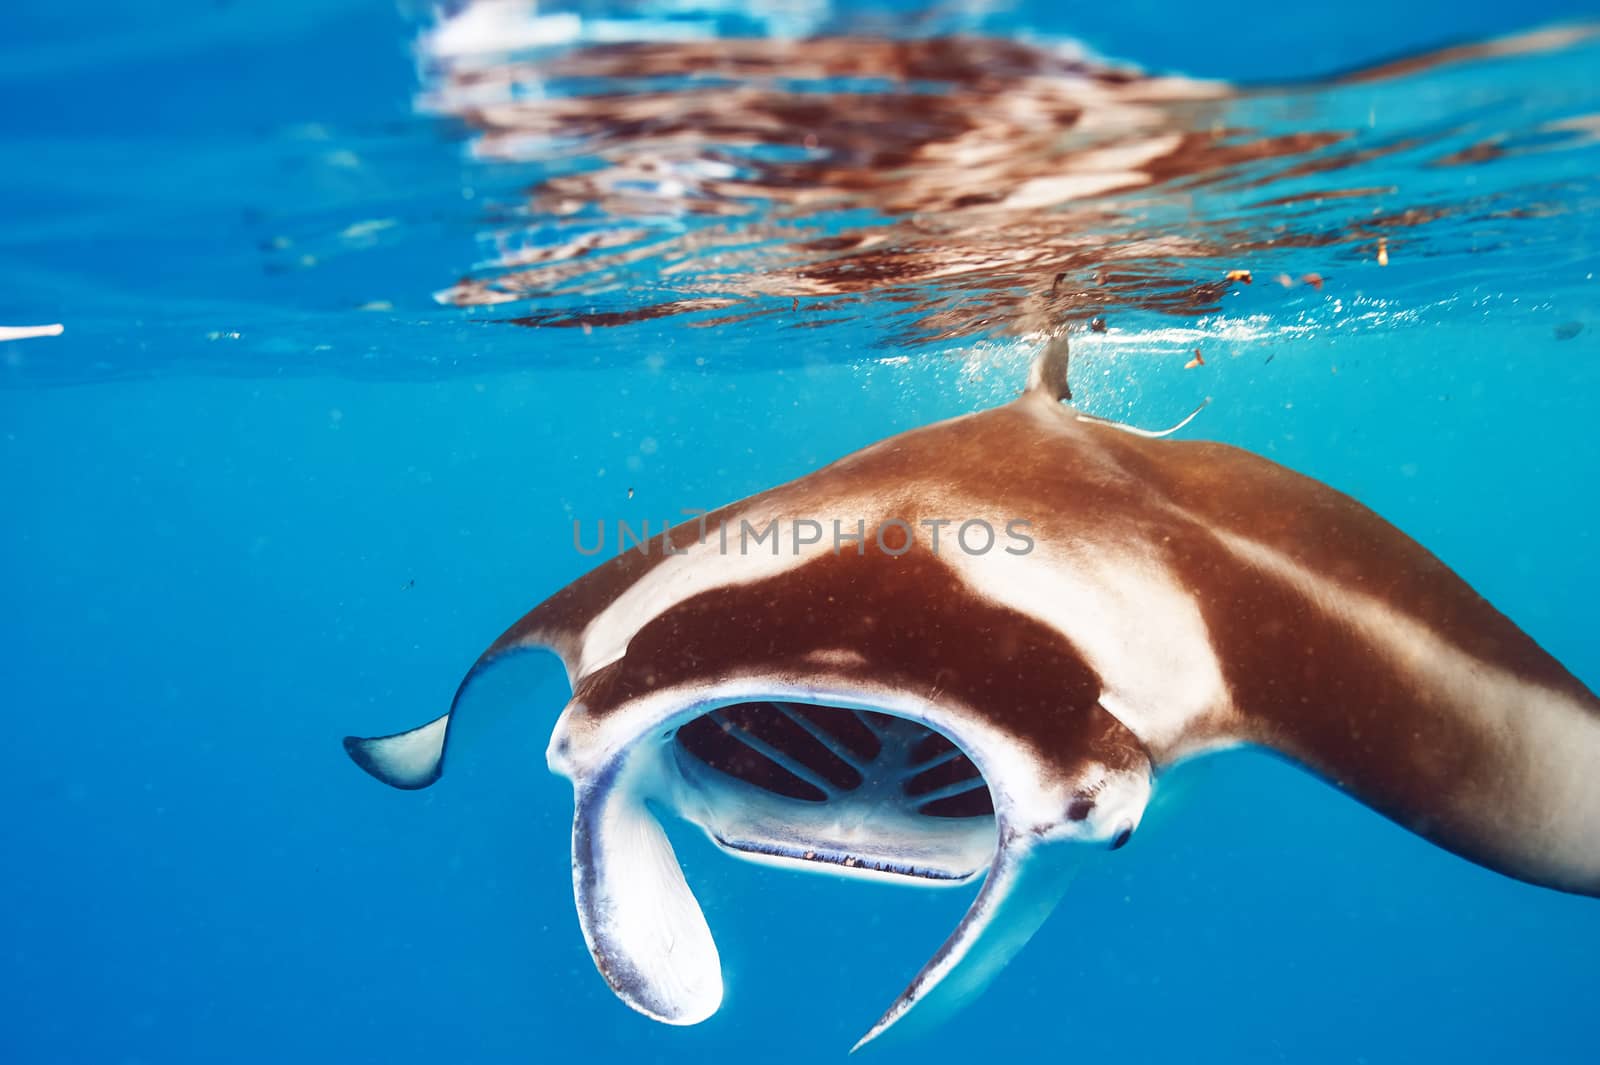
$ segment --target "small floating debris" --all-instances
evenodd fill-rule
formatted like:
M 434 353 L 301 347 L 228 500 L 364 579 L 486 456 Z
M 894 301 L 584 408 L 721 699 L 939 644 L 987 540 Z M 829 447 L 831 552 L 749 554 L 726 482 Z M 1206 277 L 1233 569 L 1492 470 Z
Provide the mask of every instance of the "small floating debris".
M 1226 276 L 1226 280 L 1230 282 L 1241 282 L 1245 284 L 1253 284 L 1253 279 L 1252 272 L 1247 269 L 1232 269 L 1227 272 Z
M 1206 365 L 1200 348 L 1195 348 L 1193 351 L 1193 357 L 1185 364 L 1184 369 L 1192 369 Z
M 61 335 L 64 329 L 61 323 L 27 326 L 0 326 L 0 342 Z
M 1388 266 L 1389 260 L 1387 238 L 1380 237 L 1378 241 L 1377 252 L 1377 261 L 1379 266 Z
M 629 500 L 634 498 L 635 491 L 633 487 L 628 487 L 626 490 L 626 495 Z
M 1321 291 L 1323 287 L 1324 281 L 1323 277 L 1317 273 L 1307 273 L 1301 278 L 1301 282 L 1311 287 L 1317 291 Z
M 1279 273 L 1275 278 L 1276 282 L 1281 286 L 1285 288 L 1292 288 L 1296 283 L 1294 279 L 1288 273 Z

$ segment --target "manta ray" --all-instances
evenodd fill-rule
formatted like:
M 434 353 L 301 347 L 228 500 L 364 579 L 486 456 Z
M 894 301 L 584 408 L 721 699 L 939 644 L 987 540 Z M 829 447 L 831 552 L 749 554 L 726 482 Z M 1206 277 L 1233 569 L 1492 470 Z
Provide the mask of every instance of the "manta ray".
M 506 658 L 537 648 L 560 656 L 572 688 L 547 749 L 548 766 L 574 785 L 573 882 L 581 929 L 599 972 L 627 1005 L 667 1024 L 697 1024 L 718 1010 L 723 992 L 717 947 L 654 810 L 671 811 L 734 856 L 850 876 L 981 887 L 961 923 L 857 1047 L 909 1016 L 933 1022 L 981 990 L 1049 916 L 1077 856 L 1127 843 L 1167 769 L 1204 753 L 1252 745 L 1287 758 L 1440 847 L 1517 879 L 1569 892 L 1600 895 L 1600 700 L 1429 551 L 1351 497 L 1243 449 L 1134 430 L 1071 407 L 1065 339 L 1048 344 L 1014 402 L 899 434 L 616 556 L 546 599 L 493 642 L 461 681 L 449 713 L 406 733 L 344 742 L 358 765 L 395 788 L 420 789 L 439 779 L 474 681 Z

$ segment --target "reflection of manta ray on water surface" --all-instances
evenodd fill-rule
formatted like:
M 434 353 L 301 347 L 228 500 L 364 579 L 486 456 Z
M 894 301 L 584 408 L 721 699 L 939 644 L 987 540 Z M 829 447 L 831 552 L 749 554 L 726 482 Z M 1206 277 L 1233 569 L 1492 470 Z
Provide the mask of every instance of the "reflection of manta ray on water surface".
M 422 106 L 470 134 L 470 154 L 510 179 L 476 233 L 487 255 L 435 295 L 441 303 L 496 310 L 517 325 L 604 330 L 673 318 L 701 327 L 806 329 L 860 315 L 896 353 L 919 343 L 1055 332 L 1059 324 L 1114 312 L 1114 326 L 1215 313 L 1311 313 L 1293 291 L 1259 283 L 1248 299 L 1227 271 L 1253 266 L 1257 281 L 1343 275 L 1379 254 L 1450 270 L 1449 256 L 1483 256 L 1548 240 L 1571 205 L 1549 184 L 1564 175 L 1578 189 L 1592 181 L 1596 120 L 1539 91 L 1548 74 L 1532 60 L 1560 55 L 1577 70 L 1600 56 L 1595 27 L 1575 25 L 1460 46 L 1301 83 L 1251 86 L 1149 73 L 1094 57 L 1075 44 L 976 37 L 897 39 L 848 36 L 589 43 L 501 60 L 438 51 L 434 37 L 421 43 L 435 58 Z M 1530 79 L 1457 114 L 1440 104 L 1463 67 L 1489 62 L 1528 71 Z M 761 347 L 762 365 L 800 353 L 823 358 L 815 343 Z M 1518 161 L 1540 156 L 1542 181 L 1529 183 Z M 1329 299 L 1359 300 L 1358 286 L 1336 284 Z M 1381 292 L 1392 301 L 1405 283 L 1390 275 Z M 1472 240 L 1464 246 L 1457 227 L 1470 221 Z
M 551 596 L 495 641 L 464 679 L 450 713 L 409 733 L 346 743 L 363 768 L 395 787 L 424 788 L 439 777 L 456 716 L 478 712 L 464 695 L 484 668 L 526 648 L 559 654 L 574 690 L 548 748 L 549 765 L 575 788 L 574 883 L 582 928 L 599 970 L 628 1005 L 667 1023 L 698 1023 L 718 1009 L 723 989 L 716 946 L 651 805 L 696 823 L 729 854 L 848 875 L 956 884 L 987 874 L 962 923 L 862 1042 L 908 1015 L 933 1021 L 982 988 L 1050 914 L 1074 856 L 1127 842 L 1162 772 L 1196 754 L 1249 744 L 1282 754 L 1438 845 L 1510 876 L 1568 891 L 1600 895 L 1600 700 L 1428 551 L 1351 498 L 1253 454 L 1220 444 L 1156 439 L 1066 407 L 1066 342 L 1050 345 L 1017 401 L 895 436 L 709 516 L 722 527 L 838 520 L 850 529 L 958 516 L 999 526 L 1026 519 L 1033 550 L 972 552 L 905 541 L 790 552 L 726 551 L 695 522 L 671 531 L 672 552 L 623 553 Z

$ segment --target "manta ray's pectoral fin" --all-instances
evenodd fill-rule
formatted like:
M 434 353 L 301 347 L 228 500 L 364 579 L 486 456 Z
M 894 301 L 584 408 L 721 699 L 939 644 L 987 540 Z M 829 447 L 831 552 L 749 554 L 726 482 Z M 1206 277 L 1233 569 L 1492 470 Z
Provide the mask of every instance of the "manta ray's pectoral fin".
M 633 775 L 625 764 L 602 779 L 579 787 L 573 833 L 573 872 L 575 897 L 583 934 L 598 970 L 625 1004 L 656 1020 L 675 1025 L 694 1025 L 712 1016 L 720 1005 L 723 991 L 719 955 L 702 912 L 685 880 L 669 839 L 630 779 Z
M 347 736 L 342 740 L 346 751 L 358 766 L 377 779 L 393 787 L 405 790 L 415 790 L 427 787 L 439 778 L 451 713 L 446 713 L 428 723 L 405 732 L 381 737 L 366 738 Z
M 1071 844 L 1047 841 L 1001 823 L 999 847 L 982 887 L 957 929 L 879 1020 L 852 1048 L 852 1053 L 883 1035 L 890 1027 L 899 1024 L 902 1031 L 930 1027 L 978 995 L 1044 923 L 1065 891 L 1075 850 Z
M 546 644 L 530 642 L 493 646 L 480 657 L 460 683 L 447 713 L 425 724 L 404 732 L 373 738 L 346 736 L 343 741 L 346 752 L 361 768 L 380 781 L 402 790 L 418 790 L 433 784 L 442 774 L 446 751 L 462 743 L 464 722 L 474 729 L 490 725 L 504 715 L 490 712 L 462 714 L 464 699 L 470 687 L 488 670 L 527 651 L 553 649 Z M 507 705 L 502 700 L 500 710 Z

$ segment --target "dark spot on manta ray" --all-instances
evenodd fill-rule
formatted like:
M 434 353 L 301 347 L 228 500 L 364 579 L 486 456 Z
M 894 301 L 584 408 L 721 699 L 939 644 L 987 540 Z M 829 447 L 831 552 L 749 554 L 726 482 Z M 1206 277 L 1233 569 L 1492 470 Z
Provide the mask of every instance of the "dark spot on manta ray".
M 1088 818 L 1094 808 L 1093 800 L 1079 798 L 1072 801 L 1067 808 L 1067 816 L 1068 820 L 1076 822 L 1082 821 Z

